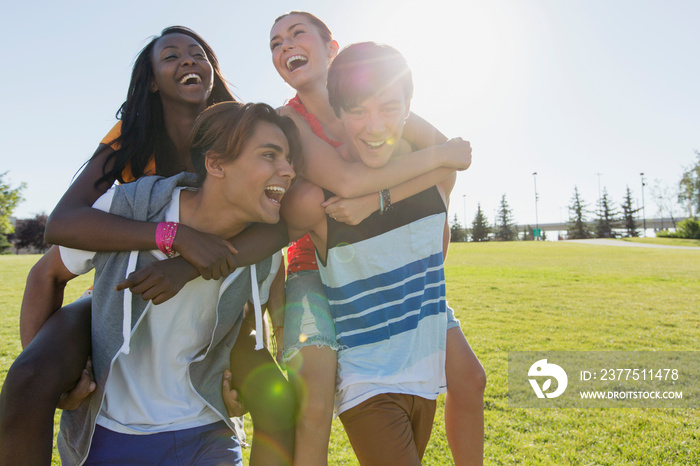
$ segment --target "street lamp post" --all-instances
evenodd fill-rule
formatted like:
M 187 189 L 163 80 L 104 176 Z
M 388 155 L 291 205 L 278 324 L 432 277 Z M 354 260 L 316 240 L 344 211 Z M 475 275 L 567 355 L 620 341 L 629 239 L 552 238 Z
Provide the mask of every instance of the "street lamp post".
M 641 184 L 642 201 L 643 221 L 643 236 L 646 237 L 646 221 L 645 210 L 644 189 L 645 183 L 644 176 L 644 172 L 640 172 Z
M 535 200 L 535 204 L 536 224 L 536 229 L 539 229 L 538 214 L 538 195 L 536 181 L 538 172 L 534 172 L 532 173 L 534 182 Z
M 467 242 L 468 238 L 467 232 L 467 228 L 466 207 L 466 194 L 463 194 L 463 208 L 464 228 L 464 242 Z

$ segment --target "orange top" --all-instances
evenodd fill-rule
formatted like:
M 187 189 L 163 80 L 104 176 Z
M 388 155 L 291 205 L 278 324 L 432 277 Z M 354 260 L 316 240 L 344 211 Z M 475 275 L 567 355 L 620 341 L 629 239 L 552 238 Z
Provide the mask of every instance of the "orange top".
M 102 140 L 101 143 L 110 146 L 114 151 L 119 150 L 120 146 L 116 139 L 120 136 L 122 123 L 120 119 Z M 130 162 L 128 162 L 122 173 L 122 177 L 125 183 L 135 181 L 136 178 L 132 175 Z M 144 171 L 144 176 L 149 175 L 156 175 L 155 158 L 151 157 Z
M 317 270 L 318 268 L 313 241 L 308 234 L 289 246 L 287 250 L 288 265 L 287 274 L 305 270 Z M 343 143 L 331 139 L 323 133 L 323 129 L 318 119 L 312 114 L 307 112 L 298 95 L 288 101 L 286 105 L 295 110 L 309 125 L 316 136 L 327 142 L 335 148 L 339 147 Z

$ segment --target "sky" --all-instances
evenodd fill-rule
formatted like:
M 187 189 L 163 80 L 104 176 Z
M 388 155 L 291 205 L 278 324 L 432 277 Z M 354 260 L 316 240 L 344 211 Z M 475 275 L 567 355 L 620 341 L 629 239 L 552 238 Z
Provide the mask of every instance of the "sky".
M 295 9 L 313 12 L 328 24 L 341 46 L 368 40 L 390 44 L 404 54 L 415 75 L 412 109 L 450 137 L 460 136 L 472 142 L 473 166 L 459 174 L 451 197 L 450 218 L 471 225 L 478 203 L 491 222 L 504 194 L 517 224 L 565 222 L 575 186 L 592 212 L 603 188 L 619 207 L 628 186 L 637 205 L 642 205 L 642 172 L 645 180 L 644 199 L 646 218 L 658 215 L 654 194 L 656 186 L 672 194 L 684 169 L 696 161 L 695 150 L 700 150 L 700 27 L 700 2 L 693 0 L 432 0 L 428 3 L 409 0 L 264 1 L 123 1 L 115 2 L 73 1 L 12 2 L 4 7 L 0 21 L 4 68 L 0 76 L 0 171 L 13 187 L 25 181 L 24 202 L 14 211 L 22 219 L 50 211 L 115 121 L 115 114 L 125 97 L 134 58 L 145 44 L 167 26 L 179 24 L 193 28 L 212 46 L 237 97 L 278 106 L 295 94 L 276 73 L 269 57 L 269 31 L 276 16 Z

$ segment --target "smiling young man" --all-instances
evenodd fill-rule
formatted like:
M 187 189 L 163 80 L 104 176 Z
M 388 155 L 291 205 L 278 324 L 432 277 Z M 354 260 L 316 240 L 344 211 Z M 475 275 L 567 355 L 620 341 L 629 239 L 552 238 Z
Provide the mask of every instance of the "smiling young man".
M 419 465 L 430 436 L 437 396 L 445 391 L 445 361 L 447 314 L 443 265 L 443 241 L 448 197 L 456 178 L 453 174 L 439 184 L 392 205 L 387 190 L 380 192 L 380 210 L 356 226 L 346 225 L 326 216 L 320 203 L 334 195 L 302 179 L 290 189 L 283 204 L 283 213 L 293 238 L 310 231 L 319 259 L 319 269 L 331 307 L 339 346 L 336 397 L 336 408 L 361 465 Z M 347 142 L 338 149 L 347 161 L 360 161 L 370 167 L 381 167 L 411 151 L 409 144 L 401 138 L 405 119 L 408 115 L 413 88 L 410 70 L 402 56 L 391 47 L 369 43 L 348 46 L 334 60 L 329 70 L 328 85 L 330 103 L 343 125 Z
M 221 375 L 229 366 L 229 357 L 243 319 L 243 307 L 248 300 L 255 301 L 259 286 L 270 275 L 270 258 L 248 268 L 240 268 L 224 279 L 206 280 L 200 277 L 187 283 L 174 298 L 157 305 L 114 287 L 136 269 L 172 254 L 172 245 L 179 223 L 225 238 L 238 234 L 251 222 L 278 223 L 280 203 L 295 174 L 289 160 L 298 158 L 300 143 L 293 123 L 266 105 L 228 102 L 211 106 L 197 119 L 190 138 L 192 161 L 196 175 L 187 172 L 170 178 L 148 177 L 112 189 L 95 202 L 95 207 L 138 220 L 160 222 L 156 238 L 160 251 L 138 251 L 115 253 L 98 253 L 60 248 L 66 274 L 77 275 L 96 268 L 92 310 L 92 350 L 96 389 L 89 401 L 73 411 L 63 411 L 58 442 L 64 464 L 241 464 L 240 446 L 234 436 L 221 393 Z

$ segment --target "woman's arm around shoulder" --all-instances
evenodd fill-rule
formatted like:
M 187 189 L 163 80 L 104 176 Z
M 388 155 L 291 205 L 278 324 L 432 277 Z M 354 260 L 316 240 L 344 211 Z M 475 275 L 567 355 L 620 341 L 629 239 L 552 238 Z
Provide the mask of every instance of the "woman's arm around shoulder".
M 441 144 L 447 142 L 448 138 L 430 123 L 411 111 L 405 122 L 403 133 L 403 137 L 411 143 L 415 147 L 419 149 L 423 149 Z
M 111 163 L 110 156 L 115 152 L 112 148 L 101 143 L 93 156 L 60 200 L 47 221 L 45 236 L 47 242 L 73 248 L 95 251 L 147 250 L 155 248 L 155 224 L 134 221 L 91 208 L 95 201 L 111 187 L 115 179 L 105 180 L 97 184 L 104 172 L 103 168 L 108 168 Z
M 452 142 L 414 152 L 405 156 L 406 160 L 401 163 L 392 160 L 383 168 L 370 168 L 360 162 L 351 162 L 344 160 L 332 146 L 313 134 L 312 130 L 302 117 L 292 110 L 282 108 L 279 113 L 290 117 L 296 124 L 301 136 L 304 156 L 304 164 L 301 175 L 318 186 L 329 190 L 343 198 L 350 198 L 377 192 L 390 186 L 394 186 L 437 168 L 444 167 L 455 169 L 465 169 L 468 165 L 466 159 L 471 157 L 468 143 Z
M 155 236 L 157 227 L 157 223 L 136 221 L 115 215 L 92 207 L 95 201 L 110 188 L 114 180 L 106 180 L 97 184 L 103 173 L 103 167 L 108 169 L 111 163 L 110 157 L 114 152 L 111 147 L 101 144 L 91 159 L 61 199 L 47 221 L 45 237 L 47 242 L 73 248 L 99 252 L 110 251 L 150 250 L 156 248 Z M 195 267 L 199 273 L 206 278 L 218 278 L 221 274 L 226 275 L 232 271 L 233 256 L 237 251 L 227 240 L 180 225 L 172 247 Z
M 318 233 L 319 227 L 325 223 L 325 211 L 322 205 L 324 198 L 324 194 L 322 189 L 309 181 L 299 177 L 292 185 L 285 195 L 282 202 L 281 213 L 287 225 L 289 234 L 289 239 L 294 241 L 311 232 Z

